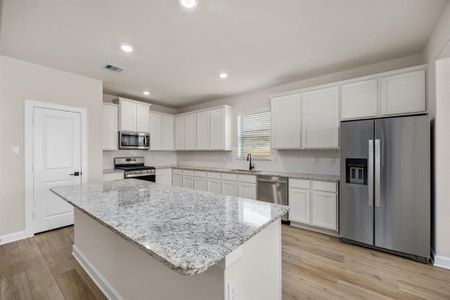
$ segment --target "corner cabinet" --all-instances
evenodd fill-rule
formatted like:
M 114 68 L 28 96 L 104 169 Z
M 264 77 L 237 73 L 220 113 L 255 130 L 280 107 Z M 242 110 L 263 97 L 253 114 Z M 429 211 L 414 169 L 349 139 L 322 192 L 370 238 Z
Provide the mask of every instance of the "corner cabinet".
M 118 150 L 118 113 L 119 109 L 117 105 L 108 103 L 104 103 L 102 109 L 102 146 L 103 150 Z
M 150 104 L 145 103 L 123 98 L 119 98 L 119 130 L 124 131 L 130 131 L 149 132 L 149 114 Z
M 180 114 L 175 117 L 175 144 L 176 150 L 187 150 L 191 151 L 214 150 L 231 151 L 231 107 L 226 105 L 217 107 L 186 113 Z
M 174 116 L 172 115 L 156 112 L 149 112 L 149 122 L 150 144 L 150 150 L 160 150 L 171 151 L 175 150 L 174 145 Z

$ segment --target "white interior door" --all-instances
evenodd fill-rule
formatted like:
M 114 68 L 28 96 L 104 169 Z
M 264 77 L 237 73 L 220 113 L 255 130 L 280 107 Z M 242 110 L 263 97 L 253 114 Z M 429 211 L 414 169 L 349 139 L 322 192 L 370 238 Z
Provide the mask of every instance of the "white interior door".
M 81 140 L 81 117 L 80 113 L 41 108 L 34 108 L 34 149 L 33 162 L 34 166 L 33 179 L 33 188 L 34 232 L 40 232 L 73 224 L 73 207 L 49 191 L 52 187 L 81 184 L 81 153 L 82 149 Z M 75 173 L 80 172 L 79 176 Z

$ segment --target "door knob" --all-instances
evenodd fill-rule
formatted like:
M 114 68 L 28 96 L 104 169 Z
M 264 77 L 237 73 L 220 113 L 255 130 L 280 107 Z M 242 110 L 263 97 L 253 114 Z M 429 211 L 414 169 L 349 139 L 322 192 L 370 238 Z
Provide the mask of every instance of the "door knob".
M 79 176 L 83 173 L 77 171 L 71 174 L 68 175 L 72 176 Z

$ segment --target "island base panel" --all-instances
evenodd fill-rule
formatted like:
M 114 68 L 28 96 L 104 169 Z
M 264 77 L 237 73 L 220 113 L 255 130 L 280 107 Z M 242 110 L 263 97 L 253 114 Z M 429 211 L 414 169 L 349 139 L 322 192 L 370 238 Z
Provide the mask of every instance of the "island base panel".
M 194 275 L 181 275 L 104 226 L 78 209 L 75 209 L 75 243 L 73 249 L 74 256 L 109 299 L 152 299 L 156 300 L 177 299 L 183 300 L 194 299 L 199 300 L 228 299 L 229 285 L 237 283 L 238 289 L 238 299 L 260 299 L 281 300 L 281 227 L 280 220 L 276 221 L 231 253 L 226 258 L 202 273 Z

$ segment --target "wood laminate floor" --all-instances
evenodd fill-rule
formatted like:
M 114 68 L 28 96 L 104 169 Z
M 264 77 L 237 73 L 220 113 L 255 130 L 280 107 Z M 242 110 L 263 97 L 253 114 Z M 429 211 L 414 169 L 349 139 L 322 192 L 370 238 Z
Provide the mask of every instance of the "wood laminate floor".
M 304 299 L 450 299 L 450 271 L 433 267 L 395 256 L 364 248 L 341 243 L 335 238 L 283 225 L 283 300 Z M 71 251 L 73 240 L 73 227 L 69 227 L 37 235 L 32 238 L 0 246 L 0 299 L 106 299 L 101 292 L 72 256 Z

